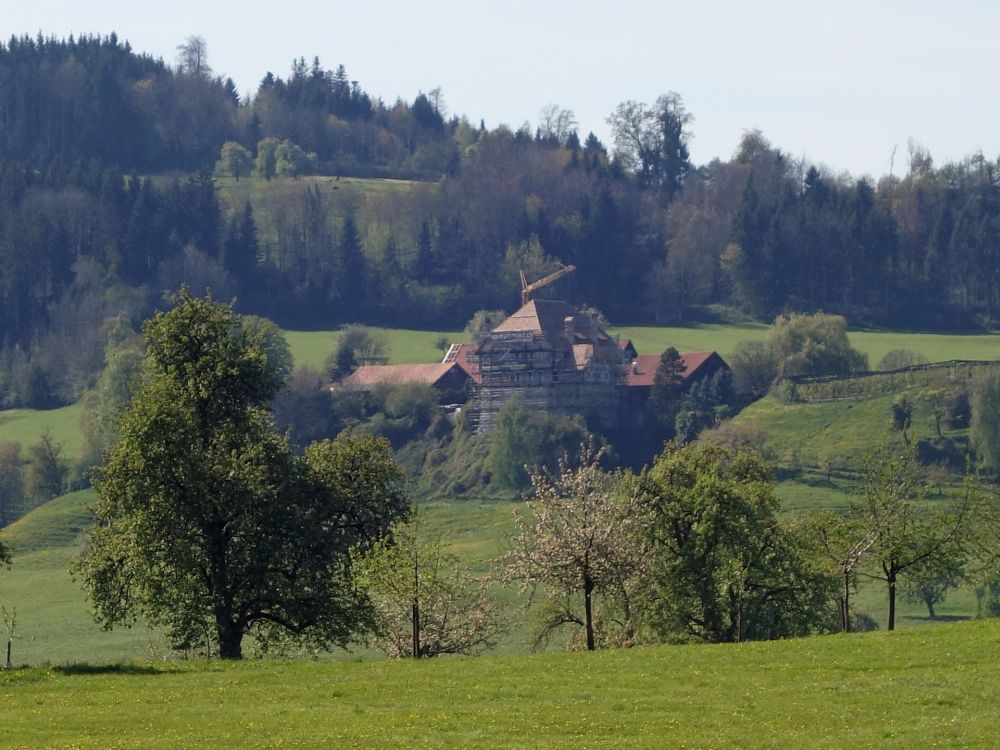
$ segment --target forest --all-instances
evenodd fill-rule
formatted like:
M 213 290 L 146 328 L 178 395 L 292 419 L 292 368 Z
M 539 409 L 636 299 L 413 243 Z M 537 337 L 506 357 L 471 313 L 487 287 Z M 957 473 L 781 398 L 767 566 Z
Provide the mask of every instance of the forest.
M 538 125 L 488 127 L 449 113 L 441 90 L 418 93 L 411 101 L 386 102 L 349 77 L 346 68 L 298 58 L 285 77 L 267 71 L 254 94 L 241 98 L 232 81 L 213 74 L 203 39 L 187 39 L 173 65 L 138 52 L 114 35 L 61 38 L 20 36 L 0 45 L 0 399 L 4 406 L 48 407 L 75 401 L 95 382 L 111 330 L 134 328 L 183 284 L 291 328 L 330 328 L 348 322 L 459 329 L 480 309 L 511 309 L 518 303 L 519 270 L 536 277 L 564 262 L 578 268 L 557 290 L 572 302 L 597 308 L 616 324 L 746 319 L 769 321 L 779 314 L 822 311 L 846 316 L 851 326 L 946 331 L 993 330 L 1000 296 L 996 237 L 1000 228 L 1000 164 L 980 154 L 940 166 L 915 142 L 898 174 L 854 178 L 792 157 L 758 131 L 747 130 L 730 159 L 695 165 L 687 152 L 696 121 L 678 93 L 666 92 L 653 103 L 625 101 L 609 114 L 613 143 L 579 133 L 572 110 L 552 104 L 540 112 Z

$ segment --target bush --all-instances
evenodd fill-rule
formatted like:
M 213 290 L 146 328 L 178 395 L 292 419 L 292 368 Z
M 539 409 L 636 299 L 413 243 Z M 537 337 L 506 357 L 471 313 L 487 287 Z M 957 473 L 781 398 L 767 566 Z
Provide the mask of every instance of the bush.
M 728 362 L 732 371 L 733 382 L 737 392 L 745 397 L 752 399 L 764 396 L 777 374 L 777 370 L 768 343 L 760 341 L 746 341 L 740 343 L 729 357 Z

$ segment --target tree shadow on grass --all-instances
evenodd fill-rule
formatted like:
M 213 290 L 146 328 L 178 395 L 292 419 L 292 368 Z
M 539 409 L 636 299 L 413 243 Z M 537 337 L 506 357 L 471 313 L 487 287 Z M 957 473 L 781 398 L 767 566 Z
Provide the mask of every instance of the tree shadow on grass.
M 51 667 L 53 672 L 68 676 L 79 675 L 160 675 L 174 673 L 180 670 L 168 666 L 158 667 L 140 664 L 108 664 L 104 665 L 83 663 L 75 663 Z
M 926 615 L 921 616 L 915 615 L 907 615 L 906 619 L 916 622 L 927 623 L 942 623 L 961 622 L 974 619 L 973 615 L 943 615 L 939 614 L 932 618 Z

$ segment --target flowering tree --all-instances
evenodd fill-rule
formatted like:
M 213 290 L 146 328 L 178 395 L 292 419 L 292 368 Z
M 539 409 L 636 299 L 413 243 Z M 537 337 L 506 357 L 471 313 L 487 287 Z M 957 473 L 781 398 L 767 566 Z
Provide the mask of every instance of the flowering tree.
M 543 640 L 559 627 L 569 624 L 583 627 L 588 651 L 596 648 L 594 601 L 596 594 L 608 599 L 604 611 L 617 613 L 606 618 L 606 627 L 620 626 L 625 644 L 634 641 L 636 627 L 635 597 L 640 573 L 646 565 L 648 551 L 644 533 L 646 511 L 629 481 L 601 470 L 599 463 L 604 451 L 596 449 L 592 442 L 581 446 L 579 465 L 574 468 L 565 457 L 560 463 L 558 473 L 540 471 L 531 475 L 534 497 L 530 504 L 530 515 L 514 514 L 517 533 L 503 559 L 505 581 L 520 581 L 523 590 L 533 592 L 540 583 L 545 587 L 549 609 L 538 638 Z

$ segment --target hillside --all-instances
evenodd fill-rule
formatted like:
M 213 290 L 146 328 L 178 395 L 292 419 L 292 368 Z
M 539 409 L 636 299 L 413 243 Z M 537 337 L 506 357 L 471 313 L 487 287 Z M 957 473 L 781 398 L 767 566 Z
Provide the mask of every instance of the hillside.
M 943 362 L 886 373 L 868 373 L 839 377 L 792 379 L 776 383 L 767 397 L 750 405 L 734 418 L 734 424 L 760 428 L 767 434 L 766 449 L 778 465 L 788 469 L 817 471 L 831 478 L 833 473 L 854 472 L 864 457 L 886 440 L 900 438 L 914 445 L 920 460 L 927 466 L 936 466 L 939 474 L 959 474 L 965 471 L 969 450 L 969 390 L 976 372 L 987 366 L 977 362 Z M 899 422 L 899 409 L 909 410 L 907 425 Z
M 0 696 L 6 707 L 0 743 L 11 748 L 199 747 L 440 747 L 445 748 L 562 747 L 731 747 L 750 748 L 937 747 L 991 748 L 1000 732 L 1000 675 L 994 666 L 1000 654 L 1000 621 L 993 620 L 887 634 L 837 636 L 726 646 L 686 646 L 512 657 L 369 663 L 284 662 L 128 664 L 106 669 L 86 667 L 22 670 L 0 674 Z

